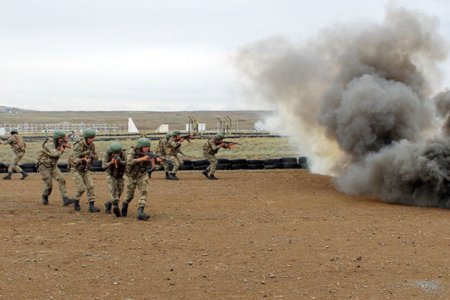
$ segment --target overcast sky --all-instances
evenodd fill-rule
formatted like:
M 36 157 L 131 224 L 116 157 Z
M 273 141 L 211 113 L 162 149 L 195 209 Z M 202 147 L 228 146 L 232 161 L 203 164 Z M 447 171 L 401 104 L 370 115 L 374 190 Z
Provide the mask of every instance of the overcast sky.
M 313 36 L 321 29 L 331 26 L 335 23 L 359 20 L 379 22 L 383 19 L 386 4 L 393 1 L 381 0 L 360 1 L 348 0 L 181 0 L 175 1 L 125 0 L 0 0 L 0 105 L 42 110 L 223 110 L 258 109 L 270 107 L 246 101 L 246 95 L 241 91 L 231 58 L 240 48 L 250 43 L 276 35 L 284 36 L 294 41 L 304 41 Z M 439 18 L 443 35 L 450 40 L 450 4 L 443 0 L 394 1 L 399 5 L 433 15 Z M 441 88 L 450 86 L 450 77 L 446 74 Z

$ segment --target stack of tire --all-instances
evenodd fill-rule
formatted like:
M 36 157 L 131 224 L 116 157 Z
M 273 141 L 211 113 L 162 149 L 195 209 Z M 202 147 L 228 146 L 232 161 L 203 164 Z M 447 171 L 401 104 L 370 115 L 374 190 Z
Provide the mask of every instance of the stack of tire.
M 91 165 L 90 168 L 91 171 L 94 172 L 99 172 L 103 171 L 102 164 L 102 160 L 94 160 Z
M 307 157 L 303 156 L 301 157 L 299 157 L 298 160 L 299 168 L 304 169 L 309 169 L 309 165 L 308 162 Z
M 36 173 L 37 171 L 36 164 L 34 163 L 22 163 L 24 164 L 20 164 L 20 167 L 27 173 Z
M 194 160 L 196 161 L 192 161 L 193 169 L 194 170 L 205 170 L 209 164 L 209 161 L 207 160 Z
M 61 162 L 57 164 L 58 167 L 61 172 L 68 172 L 69 170 L 68 163 L 65 163 Z
M 6 173 L 8 168 L 8 165 L 4 164 L 5 163 L 0 163 L 0 173 Z
M 247 160 L 247 169 L 255 170 L 256 169 L 264 169 L 264 160 Z
M 248 163 L 246 159 L 232 159 L 234 160 L 230 160 L 230 165 L 229 169 L 234 170 L 247 169 L 248 167 Z
M 181 166 L 181 170 L 194 170 L 193 166 L 193 162 L 190 160 L 183 160 L 183 164 Z

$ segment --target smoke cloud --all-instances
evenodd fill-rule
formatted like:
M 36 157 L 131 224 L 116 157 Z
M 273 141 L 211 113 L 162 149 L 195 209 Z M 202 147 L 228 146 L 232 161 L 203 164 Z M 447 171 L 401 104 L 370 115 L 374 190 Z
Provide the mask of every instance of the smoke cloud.
M 418 12 L 396 7 L 388 7 L 383 23 L 377 24 L 336 24 L 331 28 L 324 29 L 314 38 L 304 45 L 297 45 L 278 36 L 244 47 L 236 56 L 235 64 L 245 77 L 247 88 L 255 92 L 258 97 L 273 104 L 278 112 L 265 124 L 277 124 L 279 128 L 271 128 L 290 135 L 293 143 L 297 145 L 301 154 L 306 154 L 312 160 L 311 171 L 335 175 L 338 186 L 345 192 L 352 194 L 375 195 L 388 202 L 425 206 L 445 206 L 450 182 L 450 141 L 448 137 L 450 121 L 450 92 L 446 91 L 430 98 L 439 85 L 440 72 L 438 66 L 447 57 L 447 43 L 438 33 L 438 20 Z

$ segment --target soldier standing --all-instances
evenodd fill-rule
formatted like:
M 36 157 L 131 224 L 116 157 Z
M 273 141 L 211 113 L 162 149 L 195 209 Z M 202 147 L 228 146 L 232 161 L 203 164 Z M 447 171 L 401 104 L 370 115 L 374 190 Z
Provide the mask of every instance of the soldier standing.
M 25 171 L 20 168 L 19 163 L 23 157 L 25 153 L 26 144 L 24 143 L 22 138 L 19 134 L 17 129 L 13 128 L 10 132 L 10 138 L 5 141 L 1 141 L 1 144 L 9 144 L 11 147 L 14 154 L 14 158 L 8 169 L 8 174 L 2 178 L 5 180 L 11 180 L 13 171 L 17 172 L 22 174 L 21 180 L 25 179 L 29 175 Z
M 107 181 L 109 189 L 111 199 L 105 203 L 105 212 L 110 214 L 112 208 L 116 217 L 120 217 L 119 201 L 124 189 L 124 175 L 126 167 L 126 153 L 122 149 L 122 145 L 117 142 L 113 142 L 109 147 L 102 161 L 102 168 L 106 169 L 107 177 Z
M 159 155 L 165 158 L 166 158 L 168 149 L 167 148 L 169 138 L 170 140 L 171 135 L 172 134 L 168 133 L 160 139 L 158 143 L 158 147 Z M 165 178 L 167 179 L 171 179 L 169 173 L 169 165 L 167 161 L 168 160 L 165 160 L 161 162 L 162 167 L 163 166 L 165 173 Z
M 148 191 L 147 192 L 148 184 L 148 177 L 147 172 L 152 163 L 152 159 L 148 154 L 150 150 L 151 142 L 146 138 L 140 138 L 137 142 L 135 147 L 132 147 L 127 154 L 127 162 L 125 175 L 127 182 L 127 187 L 126 197 L 122 205 L 122 209 L 121 210 L 122 216 L 127 216 L 129 203 L 132 201 L 136 187 L 139 191 L 139 198 L 137 220 L 147 220 L 150 216 L 144 212 Z
M 217 159 L 215 156 L 220 149 L 221 148 L 228 148 L 228 145 L 223 143 L 224 134 L 222 133 L 218 133 L 218 134 L 210 139 L 204 144 L 203 148 L 203 152 L 204 156 L 209 162 L 210 163 L 206 170 L 202 171 L 202 174 L 207 178 L 213 180 L 217 180 L 218 178 L 214 175 L 217 165 Z
M 179 180 L 176 174 L 182 162 L 178 155 L 180 152 L 181 144 L 185 139 L 181 137 L 181 135 L 180 131 L 176 130 L 177 131 L 173 131 L 171 136 L 168 141 L 167 146 L 167 154 L 169 158 L 173 163 L 174 165 L 172 171 L 169 175 L 170 179 L 175 180 Z
M 74 198 L 74 209 L 79 212 L 80 206 L 79 201 L 85 190 L 87 190 L 87 195 L 89 203 L 89 212 L 98 212 L 101 210 L 95 206 L 95 201 L 94 184 L 92 178 L 91 172 L 89 169 L 91 164 L 97 157 L 95 149 L 94 139 L 96 134 L 95 130 L 89 128 L 83 131 L 83 138 L 74 144 L 73 151 L 69 161 L 71 173 L 77 189 Z
M 43 204 L 47 206 L 49 197 L 52 192 L 53 180 L 54 178 L 58 183 L 63 202 L 63 207 L 74 203 L 74 200 L 67 197 L 66 182 L 62 174 L 57 165 L 60 156 L 64 153 L 65 149 L 71 147 L 67 143 L 67 135 L 62 131 L 55 131 L 53 135 L 53 144 L 49 138 L 43 143 L 42 148 L 39 153 L 37 165 L 40 174 L 44 183 L 44 186 L 41 199 Z

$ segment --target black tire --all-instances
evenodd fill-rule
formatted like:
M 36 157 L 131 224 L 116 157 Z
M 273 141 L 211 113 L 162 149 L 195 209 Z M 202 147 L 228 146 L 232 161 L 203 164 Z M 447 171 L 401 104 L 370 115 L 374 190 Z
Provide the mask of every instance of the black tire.
M 252 170 L 259 169 L 263 169 L 264 167 L 264 165 L 262 164 L 250 164 L 246 167 L 249 169 L 254 169 Z
M 205 166 L 209 165 L 209 161 L 207 160 L 195 160 L 197 161 L 192 161 L 192 163 L 194 167 L 197 166 Z
M 218 164 L 228 164 L 228 165 L 230 164 L 230 160 L 228 159 L 219 158 L 218 160 Z
M 191 160 L 183 160 L 183 164 L 181 165 L 186 166 L 192 166 L 193 164 Z
M 230 160 L 231 165 L 246 165 L 248 164 L 246 159 L 232 159 L 234 160 Z
M 297 158 L 293 157 L 284 157 L 279 160 L 283 163 L 297 163 Z
M 91 163 L 91 167 L 101 167 L 102 165 L 102 160 L 95 160 Z
M 63 172 L 67 172 L 69 171 L 68 164 L 66 163 L 60 163 L 57 165 L 60 171 Z
M 290 169 L 294 168 L 297 169 L 299 168 L 299 164 L 298 166 L 297 162 L 282 162 L 282 168 L 285 169 Z
M 298 160 L 299 168 L 304 169 L 308 169 L 309 167 L 309 166 L 308 162 L 307 157 L 303 156 L 301 158 L 300 156 Z
M 230 169 L 231 164 L 230 166 L 230 164 L 218 164 L 216 169 L 219 170 L 226 170 Z
M 233 170 L 247 169 L 247 166 L 249 165 L 245 164 L 232 164 L 231 166 L 230 164 L 230 169 Z
M 90 171 L 95 172 L 101 172 L 105 170 L 100 166 L 101 167 L 97 166 L 91 166 L 90 169 Z
M 193 169 L 194 170 L 204 170 L 208 167 L 206 166 L 195 166 L 194 164 Z
M 193 165 L 184 165 L 179 168 L 182 170 L 194 170 L 194 169 Z
M 248 165 L 264 165 L 264 161 L 262 160 L 248 160 L 247 163 L 248 161 Z
M 36 164 L 34 163 L 22 163 L 24 164 L 20 164 L 20 167 L 23 169 L 36 169 Z
M 279 169 L 280 167 L 280 165 L 267 165 L 265 164 L 263 168 L 266 169 Z

